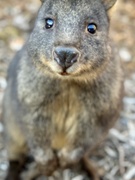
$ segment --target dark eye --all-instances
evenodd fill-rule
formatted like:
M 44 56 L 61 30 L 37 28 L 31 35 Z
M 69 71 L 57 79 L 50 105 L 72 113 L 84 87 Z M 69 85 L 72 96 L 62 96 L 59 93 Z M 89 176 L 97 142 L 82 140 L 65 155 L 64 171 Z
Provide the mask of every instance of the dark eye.
M 50 18 L 46 18 L 48 19 L 45 19 L 45 24 L 46 22 L 45 27 L 47 29 L 48 29 L 52 28 L 54 24 L 54 20 Z
M 89 33 L 94 34 L 96 33 L 97 27 L 94 23 L 92 23 L 88 25 L 87 29 Z

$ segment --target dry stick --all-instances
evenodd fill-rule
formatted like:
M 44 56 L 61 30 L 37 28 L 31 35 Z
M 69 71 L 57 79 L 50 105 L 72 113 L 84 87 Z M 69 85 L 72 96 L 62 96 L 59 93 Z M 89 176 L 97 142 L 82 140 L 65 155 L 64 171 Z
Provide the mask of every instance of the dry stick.
M 94 167 L 93 163 L 89 160 L 87 156 L 84 156 L 83 160 L 84 162 L 85 167 L 87 171 L 92 177 L 93 180 L 100 180 L 100 178 L 98 174 L 98 170 Z
M 123 176 L 125 172 L 124 165 L 123 167 L 124 163 L 125 155 L 124 149 L 120 146 L 118 147 L 119 157 L 119 162 L 120 172 L 121 176 Z
M 84 165 L 87 171 L 92 177 L 93 179 L 91 180 L 100 180 L 100 178 L 97 168 L 95 167 L 94 166 L 91 160 L 90 161 L 90 156 L 95 155 L 96 154 L 96 150 L 102 143 L 105 138 L 104 137 L 106 136 L 106 132 L 102 138 L 101 137 L 99 143 L 96 144 L 98 145 L 96 145 L 92 148 L 89 149 L 85 154 L 83 158 Z

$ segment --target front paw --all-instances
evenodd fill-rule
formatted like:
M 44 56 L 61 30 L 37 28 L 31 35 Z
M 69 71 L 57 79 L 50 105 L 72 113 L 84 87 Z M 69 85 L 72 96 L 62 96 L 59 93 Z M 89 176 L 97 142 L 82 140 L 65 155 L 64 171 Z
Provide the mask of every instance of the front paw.
M 34 155 L 36 163 L 37 163 L 37 166 L 39 170 L 39 172 L 42 172 L 40 173 L 46 176 L 48 176 L 52 175 L 53 172 L 57 169 L 59 165 L 57 156 L 55 152 L 51 149 L 47 149 L 45 152 L 43 149 L 39 149 L 39 148 L 35 151 L 35 155 Z
M 44 174 L 46 176 L 51 176 L 56 169 L 58 169 L 59 165 L 57 157 L 53 157 L 55 158 L 49 160 L 43 165 L 39 164 L 38 166 L 40 173 L 41 171 L 43 175 Z
M 83 155 L 83 150 L 82 148 L 78 148 L 76 149 L 75 149 L 71 151 L 69 151 L 66 149 L 61 150 L 58 154 L 59 159 L 59 163 L 62 168 L 68 168 L 73 166 L 77 164 L 78 164 L 78 162 L 82 159 Z

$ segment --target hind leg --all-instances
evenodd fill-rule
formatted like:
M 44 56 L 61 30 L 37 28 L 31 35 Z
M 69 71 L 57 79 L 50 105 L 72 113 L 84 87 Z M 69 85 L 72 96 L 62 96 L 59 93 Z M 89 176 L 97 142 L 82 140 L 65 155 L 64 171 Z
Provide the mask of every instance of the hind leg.
M 25 170 L 25 161 L 26 157 L 24 156 L 22 156 L 24 160 L 22 161 L 21 159 L 21 161 L 17 159 L 18 160 L 9 160 L 9 166 L 6 178 L 4 179 L 7 180 L 21 180 L 20 176 L 21 172 Z
M 20 173 L 24 170 L 27 157 L 27 152 L 26 148 L 27 149 L 25 145 L 20 146 L 13 144 L 11 144 L 11 141 L 8 145 L 7 143 L 7 150 L 8 154 L 9 166 L 6 178 L 6 180 L 20 180 Z
M 22 134 L 20 129 L 15 125 L 8 123 L 12 126 L 6 126 L 5 130 L 5 134 L 4 139 L 5 137 L 5 143 L 7 151 L 8 158 L 9 164 L 8 172 L 7 173 L 6 180 L 20 180 L 20 174 L 23 169 L 24 169 L 24 165 L 26 162 L 26 158 L 28 153 L 28 149 L 23 134 Z

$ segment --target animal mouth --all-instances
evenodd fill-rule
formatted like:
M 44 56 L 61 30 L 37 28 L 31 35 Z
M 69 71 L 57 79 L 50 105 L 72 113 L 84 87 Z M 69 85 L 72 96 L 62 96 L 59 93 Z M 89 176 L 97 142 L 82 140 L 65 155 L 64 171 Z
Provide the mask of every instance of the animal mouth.
M 65 71 L 64 71 L 59 74 L 63 76 L 68 76 L 69 74 Z
M 65 68 L 63 67 L 61 72 L 59 74 L 63 76 L 68 76 L 70 74 L 67 72 L 67 68 Z

